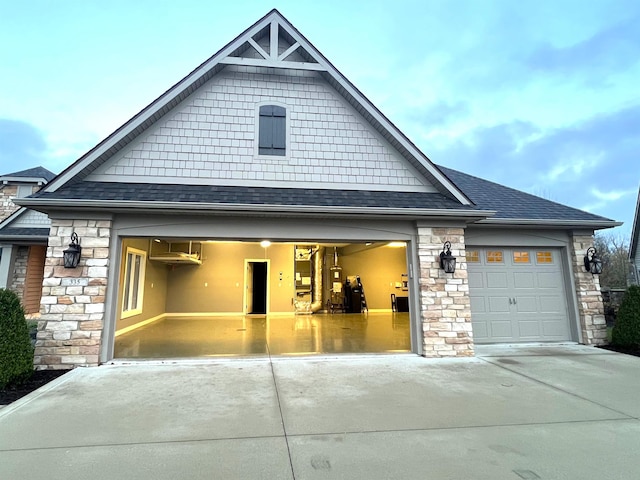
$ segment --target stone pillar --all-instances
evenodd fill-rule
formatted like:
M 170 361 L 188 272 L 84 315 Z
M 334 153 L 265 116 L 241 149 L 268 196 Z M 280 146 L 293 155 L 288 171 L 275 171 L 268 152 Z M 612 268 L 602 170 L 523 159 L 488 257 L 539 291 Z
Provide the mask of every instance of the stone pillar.
M 602 345 L 607 343 L 606 322 L 604 312 L 604 305 L 600 290 L 599 277 L 586 271 L 584 267 L 584 257 L 588 248 L 593 246 L 594 240 L 592 235 L 579 234 L 573 233 L 571 253 L 580 322 L 582 337 L 582 343 L 589 345 Z
M 112 220 L 72 220 L 52 218 L 45 266 L 41 304 L 41 316 L 39 320 L 34 362 L 36 369 L 70 369 L 76 366 L 98 366 L 104 320 L 105 302 L 109 262 L 109 249 Z M 77 268 L 69 269 L 63 267 L 63 251 L 69 246 L 71 233 L 75 231 L 78 235 L 82 249 L 81 259 Z
M 443 228 L 422 227 L 418 226 L 418 249 L 420 276 L 420 300 L 423 331 L 423 356 L 430 357 L 472 356 L 474 355 L 467 269 L 465 254 L 464 229 L 448 227 Z M 447 274 L 440 268 L 439 259 L 445 241 L 451 242 L 451 252 L 458 259 L 455 274 Z

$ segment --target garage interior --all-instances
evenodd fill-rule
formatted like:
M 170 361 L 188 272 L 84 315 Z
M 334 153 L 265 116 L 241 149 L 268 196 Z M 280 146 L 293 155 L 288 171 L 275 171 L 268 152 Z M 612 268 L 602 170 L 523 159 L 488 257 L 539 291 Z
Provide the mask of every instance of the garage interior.
M 411 351 L 407 251 L 406 242 L 347 242 L 219 241 L 172 238 L 123 238 L 114 351 L 114 359 L 181 358 L 248 355 L 303 355 L 357 353 L 394 353 Z

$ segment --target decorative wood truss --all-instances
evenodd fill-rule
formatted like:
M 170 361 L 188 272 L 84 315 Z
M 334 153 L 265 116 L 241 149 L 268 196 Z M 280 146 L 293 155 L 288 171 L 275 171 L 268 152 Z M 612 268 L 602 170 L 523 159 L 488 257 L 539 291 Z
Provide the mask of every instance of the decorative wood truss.
M 243 36 L 247 40 L 223 59 L 219 60 L 221 64 L 260 66 L 304 70 L 327 71 L 324 61 L 316 56 L 310 48 L 305 48 L 306 41 L 294 31 L 292 31 L 274 17 L 271 21 L 257 31 L 247 31 Z

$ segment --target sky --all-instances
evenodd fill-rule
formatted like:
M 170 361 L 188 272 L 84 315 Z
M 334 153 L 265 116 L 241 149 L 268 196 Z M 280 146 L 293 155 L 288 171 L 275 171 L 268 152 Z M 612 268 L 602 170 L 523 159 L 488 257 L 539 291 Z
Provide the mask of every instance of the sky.
M 394 0 L 252 1 L 42 0 L 16 1 L 0 0 L 0 143 L 0 175 L 40 165 L 59 173 L 273 8 L 277 9 L 435 163 L 625 223 L 611 233 L 629 237 L 640 183 L 640 5 L 637 0 L 491 0 Z

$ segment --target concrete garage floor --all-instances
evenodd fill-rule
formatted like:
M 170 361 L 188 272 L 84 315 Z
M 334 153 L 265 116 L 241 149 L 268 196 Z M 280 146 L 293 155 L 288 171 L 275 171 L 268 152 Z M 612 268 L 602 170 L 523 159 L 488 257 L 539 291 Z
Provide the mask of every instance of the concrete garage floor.
M 78 369 L 0 411 L 0 478 L 15 479 L 177 479 L 391 479 L 414 478 L 443 479 L 637 479 L 640 468 L 640 358 L 575 345 L 538 347 L 479 347 L 478 358 L 462 360 L 428 360 L 412 355 L 232 360 L 213 360 L 199 364 L 112 366 Z
M 332 314 L 294 315 L 194 317 L 168 317 L 116 337 L 114 353 L 115 359 L 190 358 L 238 355 L 244 356 L 333 354 L 338 353 L 371 353 L 410 352 L 409 313 L 373 312 L 357 314 Z

